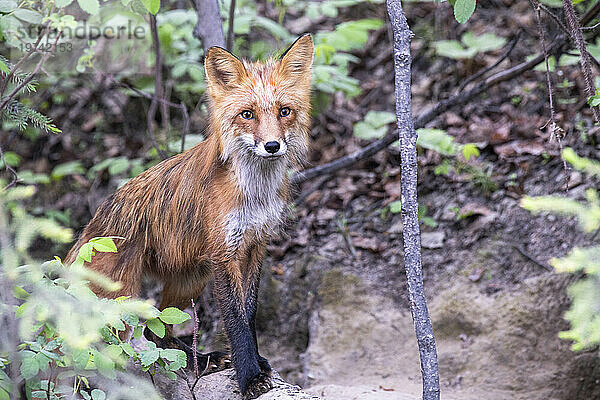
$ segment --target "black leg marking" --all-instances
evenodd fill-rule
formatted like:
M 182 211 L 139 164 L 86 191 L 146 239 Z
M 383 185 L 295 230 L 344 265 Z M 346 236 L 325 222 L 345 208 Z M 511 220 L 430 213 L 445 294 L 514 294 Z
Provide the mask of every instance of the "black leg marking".
M 218 300 L 221 313 L 232 350 L 232 356 L 237 378 L 242 394 L 250 399 L 255 398 L 271 389 L 270 377 L 263 373 L 259 365 L 254 334 L 250 326 L 247 312 L 237 285 L 235 283 L 232 276 L 227 273 L 227 267 L 215 269 L 215 293 Z
M 260 356 L 258 349 L 258 344 L 257 340 L 255 322 L 257 307 L 258 288 L 260 280 L 260 263 L 255 277 L 249 286 L 246 295 L 246 303 L 245 305 L 248 322 L 252 335 L 254 348 L 261 371 L 270 375 L 272 371 L 272 369 L 266 358 Z

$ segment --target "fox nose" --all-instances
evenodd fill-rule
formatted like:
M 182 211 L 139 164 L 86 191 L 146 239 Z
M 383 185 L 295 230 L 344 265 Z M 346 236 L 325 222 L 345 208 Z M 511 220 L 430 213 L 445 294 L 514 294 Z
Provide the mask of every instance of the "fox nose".
M 280 147 L 280 145 L 278 141 L 271 141 L 266 143 L 265 143 L 264 147 L 267 152 L 273 154 L 279 151 Z

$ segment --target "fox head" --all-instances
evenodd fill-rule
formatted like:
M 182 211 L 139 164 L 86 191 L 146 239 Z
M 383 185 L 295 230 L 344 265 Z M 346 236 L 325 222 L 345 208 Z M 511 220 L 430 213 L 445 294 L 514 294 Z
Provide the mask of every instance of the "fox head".
M 241 60 L 226 50 L 218 47 L 213 47 L 208 50 L 205 59 L 205 65 L 211 114 L 211 124 L 219 140 L 219 152 L 224 161 L 234 158 L 250 159 L 263 163 L 271 163 L 277 160 L 288 160 L 299 163 L 303 160 L 308 147 L 308 134 L 310 118 L 310 102 L 311 68 L 314 48 L 311 35 L 303 35 L 278 59 L 270 59 L 264 63 Z

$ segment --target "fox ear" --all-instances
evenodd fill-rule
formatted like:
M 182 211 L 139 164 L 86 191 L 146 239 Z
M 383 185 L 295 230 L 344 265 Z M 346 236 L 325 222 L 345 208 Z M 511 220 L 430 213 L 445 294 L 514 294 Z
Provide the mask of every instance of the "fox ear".
M 205 61 L 205 70 L 209 87 L 216 87 L 225 88 L 237 82 L 241 79 L 246 76 L 246 70 L 241 61 L 230 52 L 220 47 L 212 47 L 207 50 Z
M 285 77 L 297 78 L 308 75 L 310 78 L 310 71 L 313 61 L 314 46 L 312 38 L 310 34 L 305 34 L 297 39 L 282 55 L 279 61 L 279 73 Z

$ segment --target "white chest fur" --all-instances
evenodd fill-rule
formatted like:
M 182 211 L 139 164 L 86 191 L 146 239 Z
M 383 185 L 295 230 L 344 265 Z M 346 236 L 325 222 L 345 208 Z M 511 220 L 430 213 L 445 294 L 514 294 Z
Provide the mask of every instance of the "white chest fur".
M 237 249 L 242 243 L 247 234 L 263 235 L 273 233 L 282 221 L 285 204 L 279 194 L 286 170 L 286 163 L 282 160 L 257 160 L 253 157 L 252 161 L 248 159 L 234 161 L 235 178 L 243 193 L 243 199 L 241 207 L 231 211 L 226 218 L 226 245 L 231 250 Z

